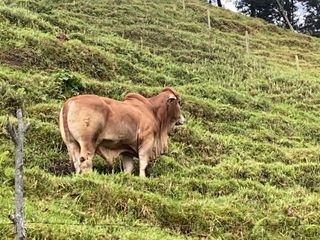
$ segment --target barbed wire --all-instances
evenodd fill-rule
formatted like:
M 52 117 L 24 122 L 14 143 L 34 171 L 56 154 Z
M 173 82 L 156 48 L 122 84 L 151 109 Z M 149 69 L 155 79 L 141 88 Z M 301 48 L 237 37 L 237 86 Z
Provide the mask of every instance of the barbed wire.
M 48 222 L 28 221 L 23 224 L 27 225 L 29 224 L 56 225 L 60 225 L 77 226 L 81 226 L 100 227 L 117 227 L 136 228 L 154 228 L 158 226 L 146 225 L 132 225 L 116 223 L 99 223 L 95 224 L 95 223 L 90 224 L 86 223 L 77 223 L 59 222 Z M 0 226 L 3 225 L 14 225 L 14 223 L 12 222 L 0 222 Z M 174 233 L 168 230 L 166 230 L 164 231 L 171 235 L 175 235 L 178 233 Z
M 131 227 L 148 228 L 152 228 L 156 226 L 146 225 L 131 225 L 125 224 L 107 223 L 94 223 L 90 224 L 86 223 L 78 223 L 60 222 L 44 222 L 32 221 L 28 221 L 24 223 L 27 224 L 34 224 L 53 225 L 72 225 L 91 226 L 112 226 L 127 227 Z M 0 222 L 0 225 L 14 225 L 14 223 L 12 222 Z
M 78 223 L 58 222 L 49 222 L 43 221 L 45 222 L 32 221 L 28 221 L 24 223 L 25 225 L 29 224 L 56 225 L 60 225 L 77 226 L 81 226 L 100 227 L 118 227 L 137 228 L 155 228 L 158 226 L 146 225 L 132 225 L 116 223 L 99 223 L 95 224 L 95 223 L 90 224 L 86 223 Z M 184 234 L 182 235 L 191 236 L 208 236 L 208 235 L 201 233 L 202 234 L 192 233 L 187 233 L 189 234 Z M 181 235 L 178 233 L 173 232 L 168 229 L 162 229 L 160 230 L 164 231 L 169 234 L 174 235 Z M 12 222 L 0 222 L 0 226 L 3 225 L 14 225 L 14 223 Z M 181 225 L 179 224 L 180 227 L 189 227 L 189 225 Z

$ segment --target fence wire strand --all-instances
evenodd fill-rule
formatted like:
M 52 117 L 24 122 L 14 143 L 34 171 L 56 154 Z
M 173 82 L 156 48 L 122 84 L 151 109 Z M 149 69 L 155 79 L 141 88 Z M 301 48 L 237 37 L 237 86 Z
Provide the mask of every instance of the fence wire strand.
M 25 226 L 29 224 L 51 225 L 65 225 L 72 226 L 101 227 L 119 227 L 138 228 L 147 228 L 145 229 L 151 228 L 155 228 L 158 226 L 146 225 L 130 225 L 126 224 L 106 223 L 99 223 L 95 224 L 81 223 L 77 223 L 57 222 L 44 222 L 32 221 L 28 221 L 24 223 L 26 225 Z M 206 234 L 200 234 L 194 233 L 190 232 L 192 233 L 184 234 L 182 235 L 191 236 L 209 236 Z M 168 229 L 164 231 L 171 235 L 181 235 L 178 233 L 173 232 Z M 13 225 L 14 227 L 14 223 L 12 222 L 0 222 L 0 226 L 3 225 Z M 186 225 L 178 225 L 181 226 L 188 226 Z

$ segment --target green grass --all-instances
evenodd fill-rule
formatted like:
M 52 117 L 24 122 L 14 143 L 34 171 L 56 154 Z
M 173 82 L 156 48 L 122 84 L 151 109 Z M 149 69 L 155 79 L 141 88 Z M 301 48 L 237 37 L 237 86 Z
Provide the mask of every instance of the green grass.
M 319 39 L 281 29 L 258 19 L 254 19 L 222 9 L 209 6 L 202 1 L 194 0 L 186 1 L 185 12 L 180 1 L 160 0 L 149 2 L 140 0 L 66 1 L 4 0 L 0 5 L 0 178 L 0 188 L 0 236 L 12 240 L 15 231 L 7 216 L 13 212 L 14 182 L 14 148 L 4 128 L 8 115 L 18 105 L 23 105 L 25 117 L 31 124 L 25 139 L 25 192 L 26 232 L 29 239 L 318 239 L 320 235 L 320 153 L 319 148 L 320 66 Z M 188 120 L 186 125 L 175 128 L 171 133 L 168 153 L 151 163 L 147 170 L 149 178 L 142 179 L 137 176 L 137 162 L 133 177 L 122 173 L 119 160 L 111 169 L 98 156 L 94 160 L 94 172 L 85 176 L 72 175 L 66 149 L 58 130 L 58 114 L 63 101 L 70 96 L 86 93 L 91 93 L 121 99 L 130 90 L 150 97 L 166 86 L 172 86 L 182 95 L 183 111 Z M 245 30 L 250 33 L 250 54 L 245 53 Z M 55 37 L 65 32 L 71 40 L 63 42 Z M 212 29 L 207 28 L 207 8 L 210 8 Z M 296 67 L 295 55 L 298 55 L 300 68 Z

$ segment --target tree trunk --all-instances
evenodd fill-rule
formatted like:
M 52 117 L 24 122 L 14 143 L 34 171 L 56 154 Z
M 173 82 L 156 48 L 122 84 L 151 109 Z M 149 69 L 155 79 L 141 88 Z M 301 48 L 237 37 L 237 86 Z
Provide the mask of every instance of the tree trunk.
M 217 0 L 217 4 L 219 7 L 223 7 L 222 6 L 221 0 Z
M 280 2 L 280 0 L 276 0 L 277 3 L 280 11 L 287 24 L 287 25 L 290 29 L 291 31 L 295 31 L 294 30 L 291 24 L 289 19 L 288 18 L 286 11 Z
M 294 1 L 292 0 L 286 0 L 285 2 L 284 9 L 285 7 L 285 11 L 287 14 L 288 19 L 291 24 L 292 25 L 293 25 L 294 11 L 293 13 L 294 9 L 293 11 L 294 5 Z M 291 27 L 289 26 L 288 26 L 289 28 Z

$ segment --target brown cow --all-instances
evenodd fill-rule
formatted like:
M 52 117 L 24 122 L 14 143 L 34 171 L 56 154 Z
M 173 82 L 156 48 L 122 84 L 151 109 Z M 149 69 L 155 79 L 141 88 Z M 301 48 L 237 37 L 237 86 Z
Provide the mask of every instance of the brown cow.
M 140 176 L 145 176 L 145 170 L 150 160 L 162 154 L 167 148 L 168 133 L 174 124 L 183 124 L 184 118 L 180 112 L 180 96 L 171 88 L 165 88 L 157 95 L 150 98 L 146 98 L 141 95 L 134 93 L 128 93 L 123 101 L 119 101 L 94 95 L 82 95 L 70 98 L 64 104 L 60 112 L 59 124 L 62 137 L 68 149 L 70 159 L 73 163 L 77 173 L 83 173 L 92 170 L 92 160 L 95 153 L 99 155 L 111 165 L 116 156 L 122 155 L 124 171 L 130 173 L 133 171 L 133 157 L 139 158 L 139 162 Z

